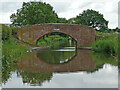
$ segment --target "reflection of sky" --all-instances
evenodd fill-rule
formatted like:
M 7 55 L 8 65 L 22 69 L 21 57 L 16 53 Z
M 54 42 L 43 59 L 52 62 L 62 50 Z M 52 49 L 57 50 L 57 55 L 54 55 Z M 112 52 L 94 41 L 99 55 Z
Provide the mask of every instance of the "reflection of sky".
M 57 50 L 51 50 L 54 51 L 75 51 L 75 49 L 59 49 Z
M 99 69 L 98 71 L 91 73 L 81 72 L 65 73 L 54 73 L 52 79 L 49 81 L 51 82 L 45 81 L 41 87 L 44 88 L 118 88 L 118 68 L 114 66 L 108 65 L 110 64 L 105 64 L 103 67 L 103 69 Z M 23 84 L 22 82 L 22 78 L 20 77 L 18 78 L 15 72 L 14 74 L 13 72 L 12 77 L 12 78 L 8 80 L 8 82 L 2 87 L 7 88 L 25 88 L 29 87 L 34 88 L 41 88 L 38 86 L 30 86 L 27 84 Z

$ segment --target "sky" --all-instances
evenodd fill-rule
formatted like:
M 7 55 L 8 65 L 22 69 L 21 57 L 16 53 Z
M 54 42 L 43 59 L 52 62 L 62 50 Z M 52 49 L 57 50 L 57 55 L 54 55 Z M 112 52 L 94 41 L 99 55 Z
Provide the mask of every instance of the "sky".
M 98 11 L 99 11 L 99 13 L 103 14 L 105 19 L 108 21 L 109 21 L 108 27 L 112 29 L 118 27 L 118 4 L 119 0 L 5 0 L 0 0 L 0 23 L 11 23 L 10 20 L 10 16 L 11 14 L 16 12 L 17 10 L 18 9 L 22 7 L 22 5 L 23 1 L 25 2 L 32 1 L 41 1 L 51 4 L 52 7 L 53 5 L 53 8 L 58 15 L 60 17 L 68 19 L 74 17 L 75 17 L 84 11 L 84 10 L 91 9 Z

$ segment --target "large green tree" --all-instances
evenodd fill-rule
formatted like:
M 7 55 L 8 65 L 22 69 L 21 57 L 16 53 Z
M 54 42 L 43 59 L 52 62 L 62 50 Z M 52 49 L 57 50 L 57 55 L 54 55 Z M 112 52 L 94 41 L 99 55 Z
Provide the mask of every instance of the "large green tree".
M 57 23 L 67 23 L 67 22 L 66 18 L 58 18 L 57 21 Z
M 104 31 L 108 29 L 108 21 L 104 19 L 103 15 L 98 12 L 98 11 L 88 9 L 86 10 L 85 10 L 80 14 L 76 17 L 75 22 L 77 24 L 85 25 L 90 26 L 97 30 L 102 31 Z
M 22 8 L 18 9 L 17 12 L 17 13 L 12 14 L 10 17 L 12 24 L 12 25 L 16 26 L 31 25 L 45 23 L 56 23 L 57 21 L 58 16 L 57 15 L 53 9 L 53 7 L 49 4 L 48 4 L 41 2 L 35 2 L 31 1 L 29 2 L 23 2 Z

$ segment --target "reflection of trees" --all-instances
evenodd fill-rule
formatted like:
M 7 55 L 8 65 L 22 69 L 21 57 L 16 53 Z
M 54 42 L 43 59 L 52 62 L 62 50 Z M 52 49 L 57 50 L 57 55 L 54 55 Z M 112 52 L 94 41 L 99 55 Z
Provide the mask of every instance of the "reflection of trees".
M 54 51 L 49 50 L 45 51 L 39 51 L 37 54 L 37 56 L 49 63 L 51 63 L 56 64 L 54 63 L 58 64 L 61 62 L 59 61 L 65 62 L 65 60 L 69 60 L 73 57 L 75 56 L 75 51 Z
M 41 86 L 44 81 L 50 81 L 52 77 L 52 73 L 35 73 L 23 71 L 19 71 L 18 74 L 18 75 L 22 77 L 23 83 L 28 83 L 32 85 L 39 86 Z
M 2 57 L 2 83 L 6 83 L 10 76 L 10 71 L 11 73 L 10 66 L 10 60 L 7 61 L 5 56 L 3 59 Z M 8 63 L 8 61 L 9 61 L 9 62 Z
M 12 71 L 8 68 L 2 68 L 2 83 L 4 83 L 5 84 L 10 77 L 10 72 Z
M 116 61 L 117 58 L 109 54 L 103 53 L 93 53 L 92 55 L 94 59 L 95 60 L 97 65 L 105 64 L 106 63 L 111 64 L 115 66 L 117 66 L 117 59 Z
M 92 71 L 89 72 L 94 72 L 100 70 L 98 69 L 103 68 L 103 65 L 106 64 L 110 64 L 115 66 L 119 65 L 117 63 L 117 58 L 113 56 L 112 56 L 109 54 L 103 53 L 99 53 L 93 52 L 92 54 L 92 58 L 95 60 L 96 64 L 96 69 Z
M 2 61 L 3 66 L 2 64 L 2 83 L 4 83 L 5 84 L 11 76 L 11 72 L 16 70 L 16 65 L 12 64 L 4 64 Z
M 23 83 L 28 83 L 34 85 L 40 85 L 38 86 L 43 85 L 41 84 L 45 81 L 50 81 L 50 80 L 52 77 L 52 73 L 33 73 L 22 71 L 18 72 L 17 71 L 18 76 L 21 76 L 23 81 Z M 5 84 L 11 76 L 11 72 L 16 70 L 16 65 L 4 66 L 3 64 L 2 71 L 2 83 L 4 83 Z

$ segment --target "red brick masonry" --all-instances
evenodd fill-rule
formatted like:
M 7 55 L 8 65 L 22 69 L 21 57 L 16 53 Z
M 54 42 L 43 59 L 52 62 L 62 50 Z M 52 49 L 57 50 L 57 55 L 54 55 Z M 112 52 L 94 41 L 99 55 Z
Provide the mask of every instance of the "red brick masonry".
M 95 40 L 95 36 L 96 34 L 95 30 L 91 27 L 79 25 L 73 24 L 42 24 L 38 25 L 35 25 L 22 27 L 18 28 L 18 38 L 23 41 L 25 42 L 29 42 L 28 43 L 36 45 L 37 40 L 38 40 L 43 36 L 49 33 L 55 32 L 59 32 L 64 33 L 68 35 L 69 35 L 76 40 L 77 44 L 77 48 L 79 48 L 81 46 L 90 46 Z

